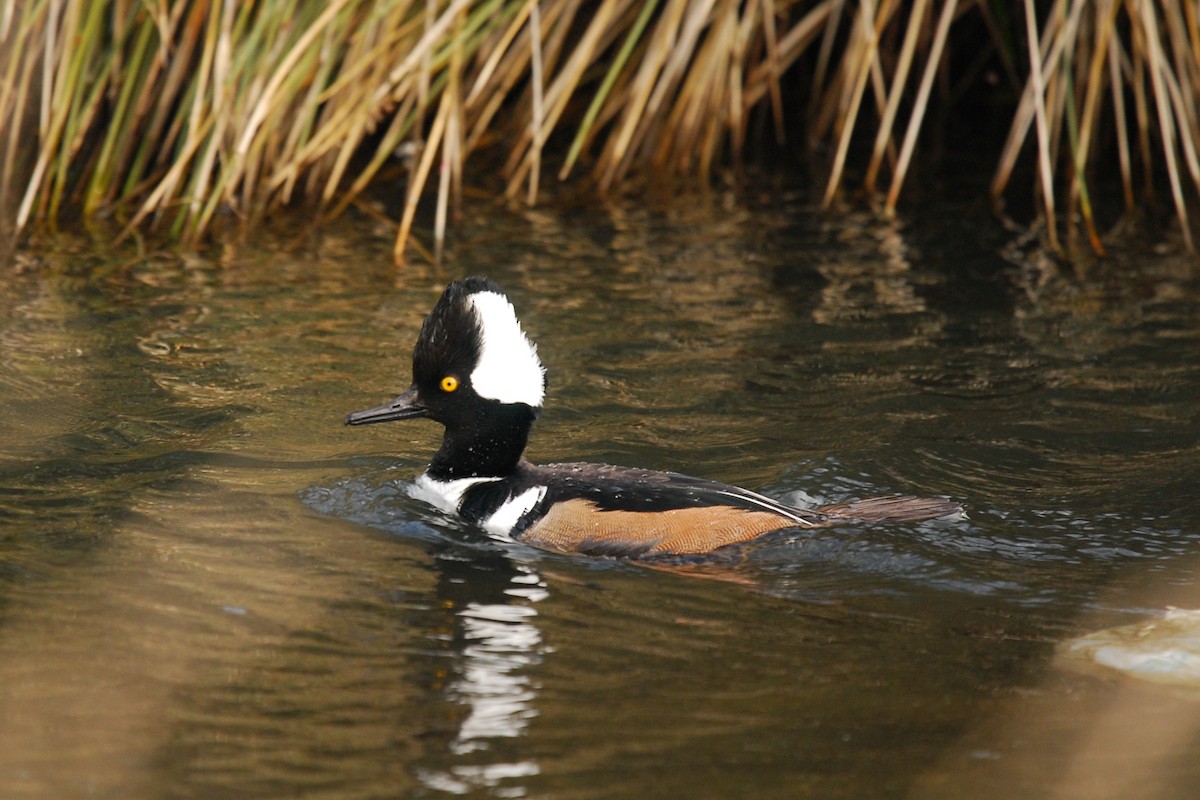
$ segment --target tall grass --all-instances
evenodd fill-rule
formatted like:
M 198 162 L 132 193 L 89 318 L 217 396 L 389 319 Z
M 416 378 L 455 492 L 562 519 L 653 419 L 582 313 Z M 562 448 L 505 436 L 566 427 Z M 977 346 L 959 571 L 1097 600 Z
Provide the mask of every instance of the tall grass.
M 947 104 L 981 87 L 979 64 L 988 59 L 1014 78 L 1013 121 L 991 190 L 1002 198 L 1021 158 L 1036 165 L 1036 192 L 1052 246 L 1079 220 L 1096 248 L 1101 246 L 1088 187 L 1115 159 L 1129 208 L 1163 175 L 1190 248 L 1188 199 L 1200 185 L 1200 31 L 1195 4 L 1161 0 L 1055 0 L 1038 9 L 1032 0 L 1001 18 L 982 0 L 332 0 L 0 0 L 0 176 L 0 205 L 15 230 L 70 214 L 115 214 L 127 230 L 156 225 L 185 240 L 201 236 L 225 209 L 250 219 L 304 196 L 325 216 L 337 215 L 373 181 L 406 180 L 394 252 L 402 260 L 419 205 L 434 186 L 435 249 L 440 250 L 469 158 L 483 148 L 503 152 L 507 193 L 533 203 L 550 175 L 564 180 L 583 171 L 604 192 L 633 175 L 662 172 L 707 178 L 718 165 L 737 162 L 765 130 L 787 148 L 827 144 L 825 203 L 832 203 L 848 180 L 848 165 L 861 152 L 863 185 L 895 209 L 932 103 Z M 961 76 L 950 69 L 953 47 L 979 53 Z

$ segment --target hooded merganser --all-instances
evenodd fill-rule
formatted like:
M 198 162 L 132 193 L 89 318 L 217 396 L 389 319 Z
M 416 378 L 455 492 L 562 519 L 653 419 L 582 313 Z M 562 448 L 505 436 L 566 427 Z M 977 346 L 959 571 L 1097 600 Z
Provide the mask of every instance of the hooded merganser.
M 413 385 L 389 403 L 346 416 L 349 425 L 428 417 L 445 426 L 444 440 L 425 472 L 416 479 L 409 494 L 481 526 L 488 533 L 554 551 L 636 558 L 701 554 L 787 528 L 809 528 L 853 521 L 915 521 L 959 514 L 962 506 L 942 499 L 893 496 L 806 509 L 794 508 L 741 488 L 679 474 L 589 463 L 535 465 L 522 458 L 531 426 L 541 410 L 546 384 L 545 371 L 506 294 L 488 278 L 474 277 L 450 283 L 423 324 L 413 352 Z

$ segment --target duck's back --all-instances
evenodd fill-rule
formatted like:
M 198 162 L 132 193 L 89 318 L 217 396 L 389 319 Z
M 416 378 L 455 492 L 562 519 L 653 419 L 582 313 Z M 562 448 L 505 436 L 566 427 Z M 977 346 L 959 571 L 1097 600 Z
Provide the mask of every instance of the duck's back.
M 788 528 L 807 528 L 852 521 L 909 521 L 944 516 L 962 511 L 959 505 L 942 500 L 907 497 L 885 497 L 809 510 L 791 507 L 738 487 L 679 474 L 598 464 L 577 463 L 537 466 L 523 462 L 508 483 L 508 496 L 521 499 L 509 535 L 520 541 L 554 551 L 626 557 L 702 554 L 727 546 L 750 541 L 770 532 Z

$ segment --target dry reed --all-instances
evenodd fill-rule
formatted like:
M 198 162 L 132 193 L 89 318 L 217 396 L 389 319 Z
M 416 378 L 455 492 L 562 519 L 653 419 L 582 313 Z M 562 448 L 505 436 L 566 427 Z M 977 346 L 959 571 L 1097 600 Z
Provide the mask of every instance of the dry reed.
M 1188 196 L 1200 187 L 1200 32 L 1196 4 L 1154 0 L 1052 0 L 1039 11 L 1027 0 L 1017 22 L 995 19 L 984 0 L 593 0 L 256 0 L 0 0 L 0 114 L 10 123 L 0 131 L 0 203 L 15 230 L 72 213 L 117 215 L 127 230 L 157 225 L 186 240 L 203 235 L 223 208 L 250 219 L 304 195 L 328 215 L 338 214 L 400 155 L 412 155 L 394 253 L 402 260 L 418 207 L 436 171 L 435 245 L 439 252 L 469 156 L 487 145 L 505 147 L 508 194 L 534 202 L 546 177 L 547 142 L 566 133 L 556 175 L 563 180 L 587 163 L 598 188 L 608 191 L 634 173 L 657 172 L 704 176 L 749 148 L 752 120 L 761 115 L 779 141 L 833 144 L 824 200 L 829 204 L 845 184 L 854 139 L 870 142 L 863 185 L 895 209 L 931 102 L 935 85 L 949 85 L 949 53 L 958 27 L 972 31 L 966 47 L 986 50 L 1010 72 L 1029 64 L 992 188 L 1002 198 L 1019 159 L 1027 155 L 1037 164 L 1037 193 L 1052 247 L 1078 217 L 1096 249 L 1101 247 L 1088 186 L 1116 158 L 1127 207 L 1136 208 L 1135 169 L 1149 188 L 1156 172 L 1164 176 L 1190 248 Z

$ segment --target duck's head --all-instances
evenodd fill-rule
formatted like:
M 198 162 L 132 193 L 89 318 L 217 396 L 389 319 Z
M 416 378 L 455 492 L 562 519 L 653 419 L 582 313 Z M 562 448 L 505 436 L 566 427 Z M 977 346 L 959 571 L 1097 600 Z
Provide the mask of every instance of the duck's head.
M 524 448 L 529 429 L 543 403 L 546 384 L 545 371 L 537 355 L 536 346 L 526 337 L 510 301 L 499 286 L 487 278 L 474 277 L 450 283 L 423 324 L 413 352 L 413 383 L 405 392 L 386 404 L 347 415 L 346 424 L 355 425 L 423 417 L 428 417 L 446 426 L 446 440 L 431 466 L 456 476 L 497 474 L 515 464 Z

